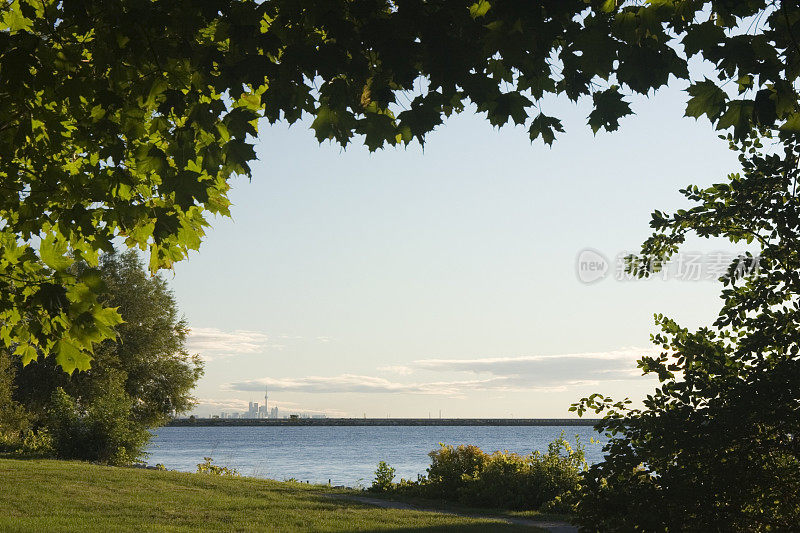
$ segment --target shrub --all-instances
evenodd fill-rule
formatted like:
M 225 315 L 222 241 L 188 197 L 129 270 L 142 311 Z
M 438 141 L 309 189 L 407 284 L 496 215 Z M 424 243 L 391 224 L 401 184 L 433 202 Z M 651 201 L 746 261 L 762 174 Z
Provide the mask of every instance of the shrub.
M 464 486 L 465 479 L 474 478 L 482 469 L 488 456 L 477 446 L 470 445 L 450 446 L 440 443 L 440 449 L 430 452 L 431 465 L 428 469 L 428 477 L 424 484 L 426 496 L 441 499 L 456 499 L 458 491 Z
M 10 352 L 5 349 L 0 349 L 0 451 L 16 451 L 23 443 L 24 436 L 30 429 L 30 415 L 24 407 L 13 398 L 15 388 L 14 384 L 15 368 L 11 363 Z
M 237 470 L 230 468 L 213 464 L 213 459 L 210 457 L 204 457 L 204 462 L 197 465 L 197 473 L 203 474 L 231 476 L 239 476 L 240 474 Z M 294 481 L 294 477 L 292 479 L 288 481 Z
M 48 425 L 53 437 L 53 447 L 58 458 L 88 460 L 118 465 L 130 464 L 143 454 L 143 449 L 149 438 L 149 432 L 131 419 L 131 401 L 119 384 L 113 381 L 108 383 L 105 391 L 88 405 L 82 406 L 62 389 L 58 388 L 52 393 Z
M 16 457 L 32 458 L 43 457 L 48 457 L 53 455 L 52 438 L 45 428 L 37 431 L 30 429 L 26 429 L 18 434 L 12 435 L 0 435 L 0 452 L 6 453 Z
M 379 461 L 375 474 L 376 476 L 370 489 L 375 492 L 385 492 L 391 490 L 393 487 L 393 482 L 396 470 L 388 465 L 385 461 Z
M 569 512 L 574 509 L 575 499 L 583 471 L 587 468 L 584 449 L 579 440 L 574 448 L 562 436 L 550 444 L 546 453 L 534 452 L 525 456 L 505 451 L 488 454 L 473 445 L 451 446 L 441 445 L 440 449 L 429 453 L 432 461 L 427 477 L 420 476 L 416 482 L 403 480 L 398 484 L 378 484 L 381 470 L 395 472 L 381 461 L 372 490 L 391 490 L 397 494 L 453 501 L 473 506 L 513 509 L 540 509 L 558 512 Z

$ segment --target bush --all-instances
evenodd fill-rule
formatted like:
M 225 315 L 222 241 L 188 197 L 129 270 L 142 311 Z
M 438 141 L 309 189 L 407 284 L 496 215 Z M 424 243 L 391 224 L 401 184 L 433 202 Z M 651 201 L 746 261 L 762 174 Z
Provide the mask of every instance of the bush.
M 0 451 L 14 451 L 23 444 L 23 440 L 30 427 L 30 415 L 20 403 L 16 402 L 13 398 L 15 387 L 13 382 L 15 375 L 15 369 L 11 362 L 9 350 L 0 349 Z
M 117 465 L 131 464 L 143 454 L 143 450 L 149 439 L 149 432 L 131 419 L 131 401 L 119 384 L 113 381 L 108 383 L 105 392 L 85 407 L 80 405 L 60 387 L 52 393 L 48 425 L 53 437 L 53 447 L 58 458 L 90 460 Z
M 396 470 L 388 465 L 385 461 L 380 461 L 377 468 L 375 480 L 374 480 L 370 489 L 375 492 L 385 492 L 391 490 L 393 486 L 393 478 L 394 480 Z
M 25 429 L 21 433 L 14 435 L 0 435 L 0 452 L 6 453 L 12 456 L 22 458 L 40 458 L 49 457 L 54 454 L 52 437 L 46 429 L 40 429 L 37 431 L 30 429 Z
M 204 457 L 204 462 L 197 465 L 197 473 L 204 474 L 232 476 L 239 476 L 239 471 L 224 466 L 214 465 L 212 457 Z M 287 481 L 292 481 L 295 479 L 293 478 Z
M 483 468 L 488 456 L 478 446 L 468 445 L 462 445 L 457 447 L 449 446 L 440 443 L 440 449 L 430 452 L 429 456 L 432 462 L 428 470 L 427 480 L 423 483 L 425 488 L 424 492 L 429 497 L 440 499 L 457 499 L 458 492 L 463 488 L 466 479 L 475 478 Z
M 539 509 L 557 512 L 571 512 L 574 508 L 574 495 L 578 489 L 582 474 L 586 469 L 584 449 L 578 439 L 575 449 L 565 440 L 563 435 L 550 444 L 546 453 L 534 452 L 526 456 L 505 451 L 488 454 L 473 445 L 451 446 L 441 445 L 440 449 L 429 453 L 432 461 L 427 477 L 420 476 L 416 482 L 403 480 L 398 484 L 393 484 L 394 471 L 384 462 L 380 462 L 372 490 L 390 490 L 397 494 L 453 501 L 472 506 L 524 510 Z M 391 472 L 391 478 L 387 479 L 387 472 Z

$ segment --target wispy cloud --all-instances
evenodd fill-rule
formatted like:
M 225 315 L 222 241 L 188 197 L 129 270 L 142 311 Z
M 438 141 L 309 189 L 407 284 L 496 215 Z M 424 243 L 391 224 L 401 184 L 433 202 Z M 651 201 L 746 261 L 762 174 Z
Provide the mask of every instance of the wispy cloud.
M 414 373 L 414 369 L 406 365 L 391 365 L 387 366 L 378 367 L 378 371 L 383 372 L 404 375 L 409 375 Z
M 370 393 L 443 395 L 453 397 L 463 397 L 474 391 L 516 392 L 521 391 L 563 391 L 582 386 L 595 386 L 605 382 L 640 379 L 641 373 L 634 362 L 643 355 L 656 354 L 656 350 L 649 348 L 626 348 L 607 352 L 590 352 L 555 355 L 540 355 L 467 359 L 422 359 L 403 365 L 380 367 L 379 371 L 396 375 L 395 379 L 369 375 L 345 373 L 334 376 L 314 376 L 253 379 L 230 383 L 227 388 L 236 391 L 261 391 L 266 386 L 275 391 L 311 393 Z M 446 375 L 449 379 L 412 379 L 422 373 L 427 374 L 436 373 Z M 472 375 L 458 378 L 459 372 Z
M 458 393 L 464 387 L 473 387 L 488 386 L 503 380 L 503 378 L 492 378 L 484 380 L 469 380 L 465 381 L 416 383 L 402 383 L 388 380 L 384 378 L 372 376 L 351 374 L 343 374 L 336 376 L 312 376 L 296 378 L 266 378 L 237 382 L 230 385 L 231 390 L 248 391 L 263 390 L 266 385 L 270 390 L 315 393 L 411 393 L 434 394 L 451 394 Z
M 246 330 L 225 331 L 215 328 L 192 328 L 187 343 L 187 349 L 192 353 L 199 353 L 204 359 L 208 360 L 244 354 L 258 353 L 263 351 L 268 345 L 269 337 L 261 332 Z
M 405 383 L 374 376 L 350 374 L 342 374 L 337 376 L 312 376 L 296 378 L 264 378 L 230 383 L 229 388 L 236 391 L 260 391 L 267 385 L 271 391 L 314 393 L 379 393 L 441 395 L 453 397 L 463 397 L 471 391 L 502 391 L 565 390 L 565 385 L 549 386 L 540 386 L 527 380 L 511 377 L 500 376 L 483 379 L 417 382 Z
M 232 398 L 221 399 L 203 398 L 198 398 L 197 403 L 193 411 L 208 410 L 234 411 L 247 410 L 248 408 L 248 402 L 243 400 Z
M 402 375 L 421 370 L 437 372 L 466 372 L 496 376 L 506 376 L 527 377 L 540 383 L 567 382 L 573 381 L 623 379 L 641 375 L 634 362 L 644 355 L 654 355 L 659 352 L 652 348 L 624 348 L 624 349 L 602 352 L 588 352 L 552 355 L 537 355 L 464 359 L 429 359 L 417 360 L 401 367 L 385 367 Z

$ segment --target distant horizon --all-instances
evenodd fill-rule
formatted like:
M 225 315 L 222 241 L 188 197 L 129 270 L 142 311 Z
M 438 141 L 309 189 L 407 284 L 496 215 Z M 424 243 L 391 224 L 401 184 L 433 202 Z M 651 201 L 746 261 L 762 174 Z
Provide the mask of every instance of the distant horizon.
M 602 419 L 596 418 L 498 418 L 470 417 L 448 418 L 389 417 L 379 418 L 344 417 L 327 417 L 323 415 L 315 417 L 289 416 L 278 418 L 236 418 L 204 417 L 181 417 L 170 420 L 165 426 L 170 427 L 318 427 L 323 426 L 346 427 L 485 427 L 525 427 L 594 426 Z
M 319 418 L 304 416 L 300 414 L 298 419 L 304 419 L 311 420 L 323 418 L 329 420 L 343 419 L 346 420 L 602 420 L 602 418 L 572 417 L 557 418 L 541 417 L 500 417 L 496 418 L 490 417 L 410 417 L 406 416 L 400 417 L 360 417 L 354 416 L 330 417 L 323 415 Z M 213 420 L 252 421 L 275 420 L 289 420 L 298 418 L 292 418 L 293 412 L 292 415 L 285 415 L 278 418 L 249 418 L 245 417 L 235 418 L 225 418 L 215 415 L 204 417 L 200 416 L 183 414 L 174 417 L 173 420 L 189 420 L 193 417 L 196 419 Z

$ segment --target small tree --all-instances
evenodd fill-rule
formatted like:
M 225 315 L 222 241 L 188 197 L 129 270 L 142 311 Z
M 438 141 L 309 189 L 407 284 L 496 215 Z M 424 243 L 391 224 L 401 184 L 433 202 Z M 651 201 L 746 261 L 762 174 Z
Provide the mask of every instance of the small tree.
M 375 474 L 375 478 L 370 489 L 375 492 L 386 492 L 392 488 L 396 470 L 384 461 L 379 461 Z

